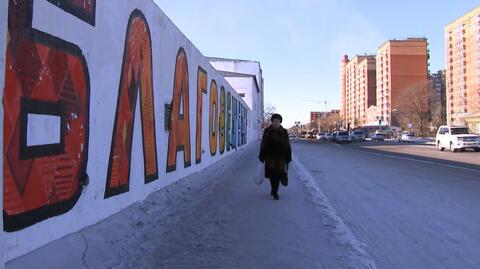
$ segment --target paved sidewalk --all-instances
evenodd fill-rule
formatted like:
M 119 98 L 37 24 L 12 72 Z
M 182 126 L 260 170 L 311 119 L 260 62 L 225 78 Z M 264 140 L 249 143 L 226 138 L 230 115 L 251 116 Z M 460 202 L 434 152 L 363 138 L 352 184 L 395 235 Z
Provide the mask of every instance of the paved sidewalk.
M 22 257 L 7 263 L 7 269 L 22 268 L 183 268 L 207 269 L 218 268 L 297 268 L 301 269 L 316 268 L 367 268 L 361 253 L 351 240 L 342 236 L 345 232 L 338 228 L 343 227 L 326 201 L 319 200 L 319 190 L 308 184 L 300 164 L 291 166 L 289 188 L 280 187 L 280 201 L 274 201 L 269 194 L 269 182 L 265 181 L 261 186 L 254 185 L 254 177 L 257 165 L 257 145 L 250 145 L 234 156 L 229 157 L 198 173 L 183 179 L 151 195 L 142 203 L 137 203 L 117 214 L 91 227 L 65 237 Z

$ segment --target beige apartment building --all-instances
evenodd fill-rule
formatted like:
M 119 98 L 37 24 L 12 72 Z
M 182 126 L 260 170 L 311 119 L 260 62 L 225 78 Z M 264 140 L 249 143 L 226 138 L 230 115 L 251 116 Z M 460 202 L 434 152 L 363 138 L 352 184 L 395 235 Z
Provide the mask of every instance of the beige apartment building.
M 340 64 L 340 77 L 341 97 L 341 106 L 340 115 L 343 122 L 345 125 L 346 115 L 346 68 L 350 60 L 349 61 L 348 55 L 344 55 L 344 56 Z
M 405 99 L 402 95 L 405 91 L 417 86 L 426 84 L 428 80 L 428 65 L 429 53 L 427 48 L 428 43 L 426 38 L 408 38 L 400 40 L 390 40 L 383 43 L 378 49 L 376 57 L 376 76 L 377 82 L 376 86 L 377 94 L 377 100 L 376 98 L 378 116 L 382 118 L 384 124 L 399 126 L 398 118 L 403 114 L 408 114 L 404 111 L 405 105 Z
M 445 30 L 446 52 L 446 82 L 447 122 L 451 125 L 466 125 L 468 120 L 474 131 L 480 132 L 480 117 L 477 116 L 475 121 L 475 115 L 479 115 L 480 111 L 480 5 L 446 26 Z
M 347 62 L 345 66 L 345 70 L 340 72 L 345 72 L 344 80 L 342 80 L 342 85 L 344 82 L 344 92 L 342 88 L 342 96 L 344 96 L 344 102 L 342 102 L 342 112 L 344 116 L 344 126 L 347 127 L 354 128 L 366 124 L 368 120 L 367 112 L 369 107 L 376 104 L 376 98 L 375 89 L 376 85 L 375 56 L 372 55 L 355 56 L 351 61 Z M 343 65 L 345 59 L 342 62 Z
M 358 111 L 359 125 L 363 126 L 368 123 L 368 109 L 372 106 L 376 106 L 376 61 L 375 56 L 368 56 L 359 63 L 358 68 L 358 72 L 359 90 L 357 94 L 358 106 Z

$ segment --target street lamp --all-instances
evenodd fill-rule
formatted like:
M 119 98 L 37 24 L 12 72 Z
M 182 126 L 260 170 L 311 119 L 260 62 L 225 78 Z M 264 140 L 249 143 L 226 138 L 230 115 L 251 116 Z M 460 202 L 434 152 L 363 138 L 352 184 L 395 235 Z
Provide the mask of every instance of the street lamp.
M 384 117 L 382 116 L 376 116 L 376 118 L 379 123 L 379 127 L 381 127 L 382 122 L 384 121 Z
M 299 132 L 302 130 L 299 130 L 301 126 L 301 122 L 300 121 L 296 121 L 294 122 L 298 133 Z

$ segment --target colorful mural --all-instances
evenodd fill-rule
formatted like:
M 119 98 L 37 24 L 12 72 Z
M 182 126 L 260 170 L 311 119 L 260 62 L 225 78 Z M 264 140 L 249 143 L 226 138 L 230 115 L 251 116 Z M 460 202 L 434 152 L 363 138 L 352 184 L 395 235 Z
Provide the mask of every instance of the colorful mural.
M 203 95 L 207 95 L 207 72 L 199 66 L 197 76 L 197 97 L 196 132 L 196 164 L 201 163 L 202 145 L 202 127 Z
M 244 136 L 243 145 L 246 145 L 248 141 L 247 142 L 248 134 L 248 109 L 245 107 L 243 108 L 244 112 L 244 121 L 243 134 Z
M 222 85 L 220 92 L 220 106 L 219 127 L 219 148 L 220 154 L 223 154 L 225 151 L 225 112 L 226 110 L 225 89 Z
M 237 101 L 233 96 L 232 99 L 232 116 L 231 143 L 232 148 L 236 150 L 237 148 L 237 144 L 238 126 L 237 128 L 238 122 L 238 114 Z
M 86 166 L 88 156 L 89 112 L 89 72 L 81 50 L 75 45 L 32 28 L 33 0 L 10 0 L 8 12 L 8 29 L 5 76 L 5 85 L 3 99 L 4 110 L 3 193 L 3 205 L 4 230 L 8 232 L 16 231 L 53 216 L 62 214 L 70 210 L 76 203 L 80 195 L 82 182 L 87 182 Z M 30 146 L 27 140 L 28 115 L 53 116 L 60 118 L 60 142 L 52 144 Z
M 5 63 L 3 101 L 3 226 L 7 260 L 13 259 L 58 238 L 99 221 L 136 201 L 143 199 L 146 194 L 212 164 L 228 151 L 239 146 L 239 139 L 246 134 L 246 110 L 243 102 L 235 91 L 194 47 L 178 29 L 159 9 L 149 10 L 148 16 L 163 32 L 153 37 L 147 19 L 140 9 L 131 10 L 133 6 L 141 8 L 157 8 L 151 1 L 138 1 L 133 4 L 126 0 L 104 1 L 97 21 L 96 0 L 53 0 L 41 1 L 27 0 L 5 0 L 3 7 L 8 5 L 8 25 L 2 23 L 1 28 L 9 31 L 0 40 L 6 48 L 4 57 L 0 57 Z M 197 88 L 188 88 L 195 75 L 189 76 L 187 54 L 191 57 L 193 66 L 197 67 Z M 192 118 L 192 124 L 196 124 L 196 134 L 191 138 L 189 99 L 192 95 L 197 116 Z M 140 174 L 143 188 L 131 188 L 130 178 Z M 177 167 L 177 152 L 183 152 L 184 164 Z M 201 167 L 190 169 L 192 157 Z M 51 11 L 57 7 L 60 17 L 51 17 Z M 191 150 L 191 139 L 195 139 L 195 155 Z M 141 149 L 144 158 L 138 158 L 140 163 L 134 163 Z M 161 118 L 164 122 L 164 129 L 157 129 Z M 33 17 L 36 24 L 42 31 L 32 28 Z M 112 6 L 119 16 L 110 16 Z M 166 171 L 159 171 L 158 165 L 165 165 Z M 63 40 L 78 40 L 78 45 Z M 168 94 L 161 88 L 168 84 Z M 56 37 L 51 33 L 60 33 L 62 38 Z M 161 51 L 153 51 L 153 43 Z M 106 23 L 103 29 L 96 25 Z M 204 154 L 208 147 L 211 154 Z M 124 34 L 117 29 L 126 29 Z M 50 218 L 48 222 L 38 223 Z M 160 39 L 165 36 L 174 38 Z M 164 177 L 169 180 L 157 180 Z
M 232 97 L 230 92 L 228 92 L 227 95 L 226 103 L 227 107 L 226 112 L 227 119 L 226 120 L 226 147 L 227 151 L 230 151 L 231 147 L 231 143 L 232 125 Z
M 184 155 L 184 168 L 191 166 L 190 128 L 189 105 L 189 79 L 187 57 L 184 49 L 180 47 L 177 57 L 175 70 L 173 94 L 172 109 L 172 119 L 169 135 L 167 162 L 167 172 L 171 172 L 176 170 L 176 166 L 177 152 L 183 151 Z
M 46 0 L 55 5 L 69 13 L 90 24 L 94 26 L 95 24 L 95 18 L 96 0 Z
M 126 32 L 125 45 L 119 87 L 116 112 L 109 161 L 105 194 L 105 198 L 128 192 L 131 164 L 132 142 L 133 138 L 135 114 L 138 93 L 140 93 L 140 107 L 142 128 L 145 179 L 145 183 L 150 183 L 158 178 L 157 153 L 154 108 L 152 55 L 150 31 L 147 21 L 141 11 L 135 9 L 130 17 Z
M 218 92 L 217 85 L 215 80 L 211 81 L 210 91 L 209 114 L 209 137 L 210 152 L 211 156 L 215 156 L 217 152 L 218 138 L 218 134 L 217 136 L 218 130 Z

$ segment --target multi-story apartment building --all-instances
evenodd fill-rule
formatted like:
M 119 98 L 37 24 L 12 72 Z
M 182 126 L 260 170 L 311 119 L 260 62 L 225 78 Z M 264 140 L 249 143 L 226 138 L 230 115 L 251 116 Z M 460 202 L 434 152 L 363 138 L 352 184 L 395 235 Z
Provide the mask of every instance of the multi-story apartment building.
M 480 5 L 465 14 L 445 27 L 446 55 L 446 84 L 447 106 L 447 118 L 448 124 L 455 125 L 466 125 L 466 118 L 471 118 L 472 115 L 480 113 Z
M 346 69 L 347 65 L 350 61 L 348 57 L 348 55 L 344 55 L 344 56 L 340 64 L 340 77 L 341 97 L 341 105 L 340 114 L 344 125 L 345 125 L 346 117 Z
M 365 55 L 361 56 L 357 56 L 347 63 L 345 67 L 345 100 L 343 112 L 344 112 L 344 125 L 351 128 L 363 125 L 367 122 L 367 111 L 369 106 L 376 104 L 375 83 L 376 83 L 375 56 L 371 55 Z
M 376 60 L 374 56 L 369 56 L 364 59 L 359 63 L 358 70 L 358 87 L 359 87 L 357 95 L 358 105 L 357 109 L 359 116 L 359 125 L 363 126 L 368 123 L 368 108 L 372 106 L 376 106 Z
M 310 122 L 315 122 L 316 119 L 321 117 L 323 116 L 325 112 L 310 112 Z
M 330 131 L 335 129 L 340 126 L 341 114 L 340 116 L 341 110 L 330 110 L 332 111 L 324 112 L 311 112 L 311 117 L 310 126 L 314 126 L 320 131 Z
M 436 73 L 429 75 L 430 83 L 430 99 L 429 97 L 430 105 L 430 109 L 432 120 L 432 122 L 438 125 L 442 125 L 446 124 L 447 117 L 446 114 L 446 90 L 445 71 L 441 70 Z
M 376 60 L 377 98 L 377 110 L 378 116 L 382 118 L 384 123 L 388 125 L 399 125 L 398 120 L 394 117 L 392 120 L 392 111 L 396 112 L 395 115 L 400 115 L 404 113 L 405 101 L 402 97 L 402 93 L 412 87 L 419 85 L 425 85 L 428 80 L 428 65 L 429 53 L 427 48 L 428 43 L 426 38 L 409 38 L 402 40 L 390 40 L 385 42 L 378 48 Z

